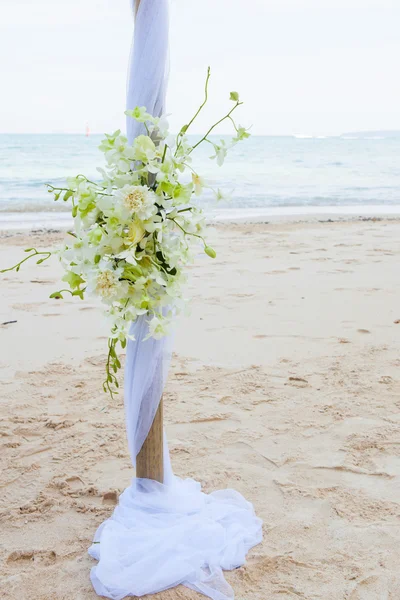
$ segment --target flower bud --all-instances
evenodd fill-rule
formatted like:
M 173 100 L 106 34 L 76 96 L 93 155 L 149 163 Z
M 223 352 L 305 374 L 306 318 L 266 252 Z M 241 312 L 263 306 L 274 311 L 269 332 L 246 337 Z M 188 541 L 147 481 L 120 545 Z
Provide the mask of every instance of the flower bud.
M 204 250 L 206 254 L 212 258 L 216 258 L 216 251 L 214 249 L 209 246 L 205 246 Z

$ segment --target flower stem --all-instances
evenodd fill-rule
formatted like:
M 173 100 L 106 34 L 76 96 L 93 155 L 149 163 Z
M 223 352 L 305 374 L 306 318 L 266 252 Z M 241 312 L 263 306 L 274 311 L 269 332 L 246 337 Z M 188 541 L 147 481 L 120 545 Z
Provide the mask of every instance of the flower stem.
M 207 245 L 204 238 L 201 235 L 193 233 L 186 231 L 174 218 L 166 217 L 175 223 L 184 233 L 186 235 L 192 236 L 201 239 L 204 245 L 205 248 Z
M 207 102 L 208 98 L 208 85 L 211 73 L 210 67 L 208 67 L 205 85 L 205 97 L 203 102 L 195 114 L 186 126 L 184 132 L 185 133 L 186 133 L 197 117 Z M 182 130 L 177 134 L 177 138 L 176 141 L 177 147 L 175 152 L 175 156 L 176 155 L 181 145 L 181 141 L 180 139 L 178 144 L 178 140 L 180 136 L 182 139 Z
M 37 256 L 44 256 L 44 258 L 39 259 L 38 263 L 36 264 L 40 264 L 49 258 L 52 254 L 53 253 L 47 251 L 41 252 L 38 251 L 34 248 L 32 248 L 33 253 L 28 256 L 22 260 L 18 263 L 11 267 L 6 269 L 0 270 L 0 273 L 4 273 L 10 271 L 16 270 L 18 272 L 22 264 L 29 260 L 29 259 L 33 258 Z
M 210 128 L 204 136 L 193 146 L 189 152 L 190 153 L 204 141 L 206 140 L 208 136 L 215 128 L 216 127 L 225 120 L 232 117 L 231 116 L 231 115 L 235 109 L 243 103 L 238 101 L 232 109 L 223 117 L 212 126 Z

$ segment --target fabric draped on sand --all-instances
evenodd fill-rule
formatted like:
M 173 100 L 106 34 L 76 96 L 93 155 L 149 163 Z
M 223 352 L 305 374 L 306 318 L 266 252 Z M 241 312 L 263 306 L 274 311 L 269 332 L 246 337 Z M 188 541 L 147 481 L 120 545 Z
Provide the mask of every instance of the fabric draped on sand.
M 255 516 L 252 506 L 235 490 L 224 490 L 206 494 L 202 492 L 200 484 L 190 479 L 183 480 L 173 474 L 166 439 L 164 435 L 164 483 L 143 479 L 133 479 L 132 485 L 123 492 L 111 517 L 100 525 L 88 553 L 99 562 L 91 570 L 91 580 L 97 594 L 114 600 L 154 593 L 182 584 L 215 600 L 230 600 L 234 597 L 233 590 L 224 578 L 222 570 L 231 570 L 243 565 L 249 549 L 260 542 L 262 537 L 262 521 Z M 143 340 L 149 333 L 145 315 L 132 324 L 131 332 L 136 340 L 128 342 L 125 372 L 125 407 L 128 442 L 133 465 L 151 426 L 159 404 L 166 379 L 171 355 L 172 338 Z M 141 0 L 136 17 L 135 33 L 130 61 L 127 95 L 127 107 L 143 106 L 156 117 L 164 113 L 168 63 L 168 0 Z M 128 138 L 130 142 L 143 131 L 143 126 L 129 117 L 127 123 Z

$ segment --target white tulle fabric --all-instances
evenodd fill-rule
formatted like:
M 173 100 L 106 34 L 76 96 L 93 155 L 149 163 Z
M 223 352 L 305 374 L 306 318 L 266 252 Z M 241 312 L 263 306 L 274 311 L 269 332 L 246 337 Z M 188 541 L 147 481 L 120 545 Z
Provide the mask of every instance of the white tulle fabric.
M 183 480 L 173 474 L 166 439 L 164 435 L 164 483 L 143 479 L 134 479 L 131 486 L 124 491 L 111 517 L 100 525 L 88 553 L 99 562 L 91 570 L 91 580 L 97 595 L 115 600 L 154 593 L 182 584 L 215 600 L 231 600 L 235 597 L 232 588 L 225 580 L 222 570 L 231 570 L 243 565 L 248 550 L 262 540 L 262 522 L 255 515 L 252 505 L 234 490 L 217 491 L 207 495 L 201 491 L 200 484 L 190 479 Z M 145 316 L 132 324 L 131 331 L 136 340 L 128 342 L 125 377 L 125 407 L 128 442 L 133 465 L 154 419 L 166 380 L 171 354 L 172 338 L 143 340 L 149 331 Z M 136 17 L 135 33 L 130 63 L 127 98 L 128 108 L 145 105 L 148 111 L 158 116 L 164 112 L 168 62 L 168 0 L 141 0 Z M 130 119 L 126 123 L 130 142 L 142 132 L 141 125 Z

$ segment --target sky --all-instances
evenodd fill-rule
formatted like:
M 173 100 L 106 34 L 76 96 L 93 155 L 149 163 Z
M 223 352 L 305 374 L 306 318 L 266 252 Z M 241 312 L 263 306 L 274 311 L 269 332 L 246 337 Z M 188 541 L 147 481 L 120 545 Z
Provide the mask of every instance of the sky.
M 207 65 L 211 65 L 210 104 L 193 131 L 200 132 L 229 108 L 229 92 L 236 89 L 245 103 L 240 109 L 239 123 L 251 127 L 254 134 L 283 135 L 332 135 L 359 130 L 400 129 L 400 79 L 398 75 L 400 0 L 170 0 L 171 65 L 167 107 L 173 132 L 188 120 L 201 102 Z M 126 75 L 133 28 L 129 0 L 1 0 L 0 39 L 0 132 L 36 133 L 47 132 L 83 133 L 87 122 L 93 132 L 101 133 L 124 127 Z

